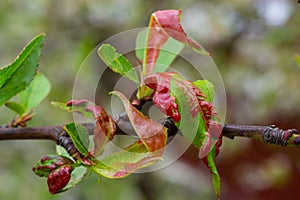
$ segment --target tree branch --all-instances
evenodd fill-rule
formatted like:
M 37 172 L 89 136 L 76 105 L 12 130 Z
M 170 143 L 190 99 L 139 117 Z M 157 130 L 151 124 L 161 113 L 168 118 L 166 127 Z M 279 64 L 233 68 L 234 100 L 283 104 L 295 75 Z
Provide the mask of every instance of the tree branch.
M 290 147 L 299 148 L 300 150 L 300 136 L 295 129 L 291 129 L 285 130 L 278 128 L 274 125 L 266 126 L 254 126 L 232 125 L 224 125 L 222 130 L 223 136 L 227 137 L 231 139 L 234 139 L 234 137 L 245 137 L 271 144 L 279 145 L 284 147 L 286 146 Z
M 223 126 L 222 132 L 223 136 L 232 139 L 235 137 L 244 137 L 249 138 L 267 143 L 283 146 L 291 147 L 300 149 L 300 136 L 295 129 L 284 130 L 277 128 L 273 125 L 269 126 L 255 126 L 233 125 L 227 124 Z M 67 135 L 63 127 L 63 126 L 47 126 L 43 127 L 36 127 L 14 128 L 0 128 L 0 140 L 19 140 L 30 139 L 47 140 L 51 140 L 58 143 L 60 137 Z M 116 120 L 117 124 L 117 128 L 116 135 L 125 135 L 124 130 L 128 130 L 132 129 L 131 125 L 128 122 L 126 117 L 121 117 Z M 170 121 L 163 120 L 161 123 L 165 125 L 169 130 L 169 136 L 175 135 L 177 131 L 174 127 Z M 93 133 L 95 125 L 92 123 L 85 123 L 87 124 L 82 124 L 88 131 L 91 135 Z
M 43 127 L 32 127 L 12 128 L 0 128 L 0 140 L 24 140 L 28 139 L 35 140 L 33 139 L 44 140 L 52 140 L 57 143 L 59 139 L 59 137 L 65 134 L 65 131 L 63 126 L 45 126 Z M 90 123 L 92 124 L 83 124 L 83 125 L 88 131 L 92 133 L 94 128 L 94 124 Z

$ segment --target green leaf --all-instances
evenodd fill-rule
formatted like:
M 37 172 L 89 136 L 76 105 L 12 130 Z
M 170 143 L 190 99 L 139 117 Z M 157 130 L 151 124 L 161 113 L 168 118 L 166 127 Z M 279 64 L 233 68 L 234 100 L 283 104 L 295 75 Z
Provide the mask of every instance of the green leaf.
M 205 161 L 204 161 L 209 169 L 212 175 L 213 184 L 214 186 L 215 192 L 219 200 L 220 196 L 220 177 L 217 168 L 215 164 L 214 159 L 216 155 L 215 150 L 216 152 L 216 147 L 214 147 L 208 154 Z
M 18 56 L 14 62 L 8 66 L 0 70 L 0 106 L 2 105 L 11 98 L 29 86 L 34 77 L 36 73 L 37 67 L 38 67 L 41 54 L 42 47 L 44 42 L 45 34 L 40 34 L 31 41 L 23 50 Z
M 141 31 L 140 31 L 137 36 L 136 41 L 136 48 L 135 50 L 136 56 L 142 63 L 144 59 L 144 57 L 146 46 L 147 32 L 149 31 L 146 29 Z
M 88 156 L 89 152 L 88 153 L 89 141 L 89 134 L 87 130 L 80 124 L 76 124 L 73 122 L 70 123 L 65 125 L 64 128 L 66 130 L 70 137 L 77 150 L 83 155 L 86 157 Z
M 109 44 L 102 44 L 98 50 L 98 54 L 99 56 L 108 67 L 113 71 L 120 74 L 121 75 L 126 77 L 134 82 L 138 85 L 140 84 L 137 75 L 129 61 L 122 55 L 116 52 L 115 48 Z
M 154 164 L 161 159 L 160 155 L 156 153 L 152 152 L 148 152 L 146 146 L 142 142 L 138 141 L 125 149 L 110 155 L 107 157 L 96 163 L 96 165 L 91 166 L 92 170 L 96 173 L 107 178 L 116 179 L 125 177 L 136 171 L 136 170 L 150 166 Z
M 169 38 L 162 48 L 158 57 L 157 60 L 155 70 L 154 68 L 153 73 L 159 72 L 163 72 L 167 70 L 167 69 L 173 62 L 184 46 L 184 44 L 179 42 L 176 40 L 172 38 Z
M 46 77 L 41 73 L 37 73 L 30 85 L 23 91 L 19 94 L 19 100 L 21 104 L 25 107 L 26 111 L 38 106 L 41 101 L 47 96 L 50 91 L 51 86 L 50 83 Z
M 172 38 L 169 38 L 166 43 L 162 46 L 156 62 L 156 65 L 153 71 L 153 73 L 166 71 L 169 66 L 171 66 L 171 65 L 179 53 L 180 53 L 184 46 L 185 45 L 181 43 Z M 147 30 L 143 30 L 138 34 L 136 42 L 136 55 L 139 60 L 143 61 L 146 47 Z
M 60 145 L 56 145 L 56 153 L 61 156 L 66 157 L 75 162 L 74 158 L 69 154 L 65 148 Z
M 192 142 L 195 147 L 200 148 L 203 142 L 206 133 L 206 129 L 205 122 L 202 117 L 197 98 L 191 89 L 188 82 L 183 79 L 178 75 L 174 75 L 170 81 L 170 89 L 171 95 L 175 97 L 178 104 L 178 109 L 181 117 L 179 123 L 176 123 L 177 127 L 181 130 L 182 134 L 186 137 L 188 141 Z
M 73 170 L 71 174 L 71 178 L 67 185 L 65 186 L 61 192 L 65 191 L 72 188 L 78 184 L 82 181 L 90 174 L 90 169 L 89 171 L 86 167 L 82 166 L 79 166 L 77 167 Z
M 194 84 L 194 85 L 201 90 L 201 92 L 207 97 L 204 100 L 208 102 L 213 102 L 214 97 L 215 93 L 213 82 L 212 84 L 210 81 L 206 80 L 198 80 L 192 83 Z
M 26 111 L 26 109 L 23 105 L 16 102 L 6 102 L 5 105 L 7 107 L 15 112 L 20 115 L 24 114 Z
M 110 93 L 117 96 L 121 99 L 121 100 L 124 106 L 129 119 L 135 131 L 144 144 L 148 150 L 148 151 L 152 152 L 160 150 L 164 148 L 166 144 L 167 136 L 167 129 L 165 128 L 159 123 L 151 119 L 144 115 L 133 106 L 130 103 L 126 97 L 121 93 L 117 91 L 114 91 Z

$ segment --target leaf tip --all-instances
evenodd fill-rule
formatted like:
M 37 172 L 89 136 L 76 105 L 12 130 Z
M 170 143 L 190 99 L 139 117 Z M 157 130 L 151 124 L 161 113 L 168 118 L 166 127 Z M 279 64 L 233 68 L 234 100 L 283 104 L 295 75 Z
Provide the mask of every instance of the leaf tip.
M 42 32 L 42 33 L 39 34 L 32 40 L 39 39 L 43 41 L 46 36 L 46 34 Z

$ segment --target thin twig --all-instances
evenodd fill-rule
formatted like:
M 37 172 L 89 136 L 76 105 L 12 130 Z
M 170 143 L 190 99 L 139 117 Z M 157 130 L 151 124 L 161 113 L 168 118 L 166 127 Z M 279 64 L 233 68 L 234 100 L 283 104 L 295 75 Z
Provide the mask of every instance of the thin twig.
M 295 129 L 284 130 L 276 127 L 277 126 L 272 125 L 268 126 L 253 126 L 233 125 L 224 125 L 222 130 L 223 136 L 233 139 L 235 138 L 233 137 L 245 137 L 271 144 L 273 144 L 283 146 L 298 148 L 300 149 L 300 136 Z

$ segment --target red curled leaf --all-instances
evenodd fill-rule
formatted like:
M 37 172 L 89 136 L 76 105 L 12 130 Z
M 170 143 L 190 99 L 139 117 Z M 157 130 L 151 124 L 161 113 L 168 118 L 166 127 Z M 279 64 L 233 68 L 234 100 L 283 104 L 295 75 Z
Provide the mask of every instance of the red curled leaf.
M 145 116 L 134 107 L 130 103 L 127 99 L 122 93 L 116 91 L 110 92 L 119 97 L 124 105 L 127 114 L 131 124 L 137 134 L 139 138 L 136 142 L 124 149 L 106 157 L 92 166 L 92 170 L 98 174 L 105 177 L 114 179 L 121 178 L 127 176 L 137 170 L 154 164 L 160 159 L 166 144 L 167 136 L 167 130 L 162 125 L 151 119 Z
M 66 111 L 71 112 L 77 112 L 82 114 L 86 117 L 90 118 L 94 118 L 96 121 L 96 125 L 94 131 L 94 155 L 97 156 L 101 153 L 106 143 L 114 138 L 114 134 L 116 130 L 116 126 L 114 121 L 113 119 L 103 108 L 88 100 L 71 100 L 66 103 L 67 104 L 56 102 L 52 102 L 52 105 Z
M 105 110 L 101 107 L 100 106 L 96 106 L 95 108 L 94 106 L 94 112 L 96 120 L 96 126 L 94 130 L 94 155 L 97 156 L 101 153 L 106 143 L 114 138 L 114 134 L 116 130 L 116 126 L 114 121 L 111 116 L 107 114 Z
M 150 119 L 137 110 L 134 106 L 132 106 L 126 97 L 121 93 L 117 91 L 114 91 L 110 93 L 113 94 L 119 97 L 123 103 L 129 119 L 135 131 L 146 147 L 148 151 L 152 152 L 156 151 L 161 150 L 165 147 L 167 138 L 167 132 L 165 128 L 160 124 L 154 120 Z
M 198 43 L 189 37 L 187 35 L 183 29 L 180 23 L 181 14 L 181 10 L 163 10 L 161 11 L 157 11 L 152 14 L 150 19 L 147 39 L 146 40 L 146 47 L 144 59 L 144 76 L 150 75 L 155 68 L 155 64 L 159 55 L 160 51 L 162 47 L 167 41 L 170 37 L 176 40 L 189 46 L 196 51 L 205 55 L 210 55 Z
M 147 86 L 154 90 L 153 102 L 163 113 L 173 118 L 176 123 L 180 120 L 180 115 L 178 111 L 178 105 L 177 105 L 175 97 L 170 95 L 170 81 L 172 77 L 173 73 L 157 73 L 153 75 L 151 75 L 146 77 L 144 81 Z

